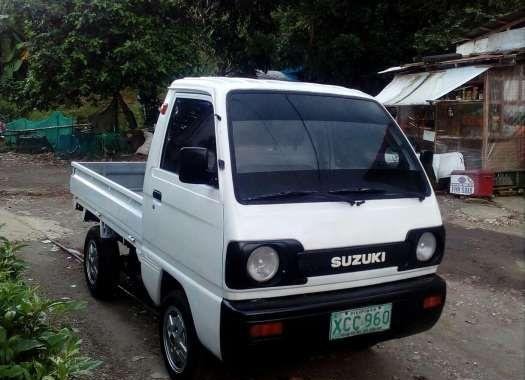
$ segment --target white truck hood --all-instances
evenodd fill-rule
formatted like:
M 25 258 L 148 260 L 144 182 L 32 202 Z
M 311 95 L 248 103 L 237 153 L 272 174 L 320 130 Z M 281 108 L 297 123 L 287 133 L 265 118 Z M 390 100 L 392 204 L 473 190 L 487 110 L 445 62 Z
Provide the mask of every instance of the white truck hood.
M 431 195 L 422 201 L 415 198 L 403 199 L 367 200 L 364 204 L 357 206 L 342 202 L 324 202 L 254 205 L 238 205 L 231 210 L 236 214 L 229 220 L 235 221 L 235 225 L 230 225 L 232 235 L 229 240 L 245 241 L 250 240 L 263 240 L 294 239 L 300 242 L 306 250 L 324 249 L 404 241 L 409 230 L 417 228 L 440 226 L 442 222 L 435 195 Z
M 421 228 L 442 226 L 442 220 L 435 196 L 433 194 L 424 200 L 408 199 L 367 200 L 364 204 L 357 206 L 342 202 L 321 202 L 286 204 L 256 205 L 238 205 L 229 209 L 228 213 L 236 213 L 229 218 L 226 214 L 227 232 L 226 241 L 250 241 L 294 239 L 300 242 L 305 251 L 399 242 L 405 241 L 408 231 Z M 263 297 L 274 297 L 314 292 L 328 291 L 402 280 L 437 272 L 437 266 L 428 266 L 423 268 L 399 271 L 397 267 L 392 267 L 312 277 L 308 277 L 306 284 L 261 289 L 233 290 L 225 288 L 224 297 L 235 300 Z

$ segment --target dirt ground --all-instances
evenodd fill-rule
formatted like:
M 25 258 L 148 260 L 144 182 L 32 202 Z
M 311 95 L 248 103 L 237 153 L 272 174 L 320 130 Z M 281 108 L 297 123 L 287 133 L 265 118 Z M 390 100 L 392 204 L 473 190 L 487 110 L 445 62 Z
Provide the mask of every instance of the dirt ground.
M 440 203 L 447 230 L 447 252 L 439 271 L 448 283 L 447 301 L 442 318 L 432 330 L 415 336 L 380 344 L 367 351 L 355 352 L 349 349 L 340 349 L 335 352 L 309 355 L 299 354 L 268 363 L 263 357 L 247 368 L 226 367 L 209 355 L 203 361 L 197 379 L 255 379 L 259 380 L 282 379 L 306 380 L 389 379 L 435 380 L 456 379 L 516 380 L 525 378 L 525 199 L 521 197 L 496 198 L 493 202 L 456 199 L 448 196 L 439 196 Z M 14 239 L 26 241 L 28 245 L 21 254 L 29 264 L 27 280 L 39 286 L 42 292 L 51 297 L 72 297 L 86 302 L 86 310 L 68 318 L 68 322 L 76 328 L 84 340 L 83 347 L 85 353 L 104 362 L 92 377 L 98 379 L 167 379 L 159 350 L 156 315 L 124 292 L 113 302 L 99 302 L 90 297 L 85 286 L 80 263 L 47 240 L 53 239 L 68 247 L 80 250 L 88 225 L 80 221 L 80 213 L 74 211 L 68 189 L 69 163 L 55 160 L 48 156 L 30 156 L 3 152 L 0 156 L 0 224 L 6 224 L 0 233 Z

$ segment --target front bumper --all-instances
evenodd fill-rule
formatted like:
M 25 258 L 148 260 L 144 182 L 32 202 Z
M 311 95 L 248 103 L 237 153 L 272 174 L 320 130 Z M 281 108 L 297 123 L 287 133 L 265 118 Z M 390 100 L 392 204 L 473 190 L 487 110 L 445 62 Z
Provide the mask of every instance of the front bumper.
M 280 348 L 289 346 L 305 348 L 318 348 L 329 343 L 357 343 L 365 341 L 372 343 L 407 336 L 430 329 L 438 320 L 442 311 L 446 294 L 446 285 L 444 280 L 435 274 L 418 278 L 366 287 L 328 292 L 244 301 L 233 301 L 223 300 L 221 311 L 221 350 L 223 359 L 228 360 L 244 356 L 255 350 Z M 330 317 L 332 312 L 385 303 L 392 303 L 392 312 L 390 330 L 347 338 L 329 342 Z M 251 338 L 249 334 L 250 325 L 264 322 L 283 322 L 283 335 L 268 338 Z M 428 309 L 423 309 L 423 300 L 430 295 L 440 295 L 444 301 L 439 306 Z

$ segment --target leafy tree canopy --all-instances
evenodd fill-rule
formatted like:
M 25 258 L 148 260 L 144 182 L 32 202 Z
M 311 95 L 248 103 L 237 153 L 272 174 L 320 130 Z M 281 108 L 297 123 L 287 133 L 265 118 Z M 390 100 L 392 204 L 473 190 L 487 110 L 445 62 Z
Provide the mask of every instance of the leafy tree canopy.
M 416 56 L 441 53 L 453 48 L 453 42 L 464 32 L 498 16 L 525 6 L 524 0 L 392 0 L 349 1 L 331 0 L 97 0 L 59 0 L 51 2 L 43 0 L 0 0 L 0 11 L 3 6 L 19 20 L 24 20 L 28 62 L 27 75 L 23 81 L 3 88 L 22 89 L 16 93 L 32 107 L 45 108 L 58 104 L 80 103 L 87 98 L 114 98 L 116 105 L 123 102 L 115 100 L 122 89 L 131 88 L 137 90 L 145 110 L 147 126 L 155 123 L 158 92 L 175 78 L 187 75 L 236 75 L 253 76 L 256 69 L 302 68 L 303 80 L 339 84 L 375 93 L 384 85 L 384 79 L 375 74 L 381 69 L 409 61 Z
M 42 108 L 57 104 L 79 103 L 86 98 L 99 98 L 118 97 L 121 90 L 128 88 L 137 89 L 142 99 L 146 102 L 157 96 L 157 88 L 174 78 L 194 72 L 200 65 L 198 54 L 192 48 L 193 26 L 184 20 L 177 4 L 170 1 L 145 1 L 63 0 L 56 2 L 36 1 L 20 5 L 27 16 L 27 37 L 30 42 L 30 66 L 25 88 L 25 97 L 31 100 L 31 105 Z
M 277 56 L 281 66 L 303 66 L 306 80 L 335 83 L 359 88 L 375 94 L 383 85 L 383 79 L 376 74 L 381 69 L 410 61 L 416 56 L 442 53 L 454 47 L 453 43 L 461 34 L 498 16 L 525 6 L 524 0 L 437 0 L 433 1 L 411 0 L 370 0 L 365 2 L 330 0 L 300 0 L 281 3 L 271 15 L 278 24 L 278 35 Z
M 272 12 L 280 1 L 250 0 L 185 0 L 181 5 L 188 18 L 198 25 L 200 48 L 206 53 L 208 60 L 214 63 L 214 72 L 219 75 L 236 75 L 253 76 L 256 69 L 266 70 L 270 68 L 278 32 L 275 22 L 271 17 Z

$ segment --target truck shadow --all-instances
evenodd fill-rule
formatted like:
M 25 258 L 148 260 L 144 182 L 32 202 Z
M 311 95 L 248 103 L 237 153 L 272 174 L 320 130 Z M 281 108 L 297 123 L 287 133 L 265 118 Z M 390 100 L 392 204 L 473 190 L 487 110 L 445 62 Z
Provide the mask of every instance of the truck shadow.
M 193 379 L 212 380 L 246 380 L 251 379 L 266 380 L 275 379 L 279 380 L 336 379 L 370 379 L 387 378 L 392 372 L 387 369 L 389 365 L 384 360 L 383 355 L 374 348 L 363 351 L 356 351 L 344 345 L 329 349 L 311 350 L 298 349 L 292 350 L 280 350 L 237 362 L 223 363 L 206 352 Z M 374 363 L 372 371 L 370 363 Z
M 396 360 L 383 349 L 383 344 L 379 344 L 370 349 L 358 350 L 344 343 L 325 347 L 278 347 L 270 351 L 263 351 L 238 360 L 224 363 L 207 351 L 203 354 L 193 379 L 200 380 L 312 380 L 321 379 L 354 380 L 390 379 L 393 373 L 398 373 L 398 364 Z M 114 312 L 123 313 L 127 310 L 137 310 L 139 315 L 133 321 L 143 326 L 142 334 L 149 337 L 147 351 L 157 357 L 153 360 L 163 368 L 162 358 L 158 349 L 157 343 L 159 339 L 157 328 L 158 318 L 143 292 L 131 295 L 120 291 L 118 297 L 109 306 Z

